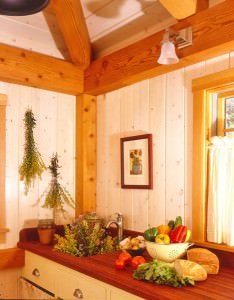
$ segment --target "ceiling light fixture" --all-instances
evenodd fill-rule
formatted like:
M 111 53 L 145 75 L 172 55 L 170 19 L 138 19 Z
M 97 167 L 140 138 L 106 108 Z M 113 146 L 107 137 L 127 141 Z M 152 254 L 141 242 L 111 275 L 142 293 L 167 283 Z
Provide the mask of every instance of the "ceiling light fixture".
M 39 12 L 45 8 L 48 4 L 50 0 L 0 0 L 0 14 L 2 15 L 17 16 L 21 16 L 34 14 Z
M 173 31 L 169 29 L 168 28 L 163 36 L 163 39 L 161 49 L 161 53 L 159 58 L 157 62 L 160 64 L 168 65 L 178 63 L 179 59 L 176 53 L 175 48 L 175 44 L 179 50 L 180 49 L 191 45 L 192 45 L 192 27 L 188 27 L 188 28 L 182 30 L 178 32 Z

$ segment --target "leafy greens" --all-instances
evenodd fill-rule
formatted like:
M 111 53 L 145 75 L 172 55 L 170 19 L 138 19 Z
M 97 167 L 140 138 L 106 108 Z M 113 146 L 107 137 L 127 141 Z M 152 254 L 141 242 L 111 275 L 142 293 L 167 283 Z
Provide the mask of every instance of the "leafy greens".
M 167 263 L 160 261 L 154 260 L 154 261 L 147 263 L 139 265 L 137 269 L 133 272 L 133 277 L 138 280 L 142 280 L 152 282 L 161 285 L 165 285 L 169 286 L 178 287 L 190 285 L 194 285 L 194 280 L 188 277 L 184 278 L 181 278 L 177 276 L 175 269 L 172 264 Z

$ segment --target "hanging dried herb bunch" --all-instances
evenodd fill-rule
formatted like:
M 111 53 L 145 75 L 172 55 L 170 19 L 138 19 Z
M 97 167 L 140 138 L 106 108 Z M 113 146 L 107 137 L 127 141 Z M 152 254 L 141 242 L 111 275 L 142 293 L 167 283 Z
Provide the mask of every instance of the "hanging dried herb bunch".
M 27 194 L 30 188 L 33 184 L 37 176 L 41 179 L 41 175 L 46 168 L 46 167 L 38 150 L 35 143 L 33 132 L 33 130 L 36 126 L 36 120 L 33 113 L 31 109 L 27 109 L 25 113 L 24 120 L 25 133 L 25 137 L 24 154 L 23 161 L 19 168 L 20 180 L 23 180 L 25 185 L 25 194 Z
M 47 188 L 44 192 L 40 198 L 40 199 L 45 198 L 44 203 L 42 207 L 46 208 L 50 208 L 54 209 L 55 214 L 55 210 L 59 210 L 63 212 L 65 211 L 64 209 L 64 205 L 65 203 L 72 207 L 73 208 L 75 208 L 75 204 L 73 199 L 69 192 L 66 189 L 59 181 L 59 175 L 60 175 L 58 171 L 61 166 L 59 166 L 58 161 L 58 157 L 57 153 L 52 156 L 49 167 L 48 168 L 51 174 L 51 180 Z

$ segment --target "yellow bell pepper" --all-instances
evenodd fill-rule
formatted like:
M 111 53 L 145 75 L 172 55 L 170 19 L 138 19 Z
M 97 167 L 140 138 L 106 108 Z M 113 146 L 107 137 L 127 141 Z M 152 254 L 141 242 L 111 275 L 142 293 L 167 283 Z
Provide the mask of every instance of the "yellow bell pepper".
M 186 238 L 185 237 L 185 242 L 188 242 L 190 238 L 191 234 L 191 230 L 187 229 Z
M 156 244 L 157 243 L 164 244 L 170 244 L 170 238 L 168 234 L 158 234 L 155 239 Z

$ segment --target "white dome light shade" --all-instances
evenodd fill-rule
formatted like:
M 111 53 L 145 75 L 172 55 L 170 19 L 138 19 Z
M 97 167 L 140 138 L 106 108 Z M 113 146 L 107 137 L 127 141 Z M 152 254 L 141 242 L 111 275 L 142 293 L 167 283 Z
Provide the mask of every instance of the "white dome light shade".
M 42 10 L 48 5 L 49 1 L 50 0 L 0 0 L 0 14 L 5 15 L 16 16 L 20 16 L 33 14 L 38 12 Z
M 168 65 L 170 64 L 174 64 L 179 62 L 179 60 L 176 54 L 175 49 L 174 43 L 173 43 L 169 41 L 164 41 L 161 48 L 161 54 L 157 62 L 160 64 Z

